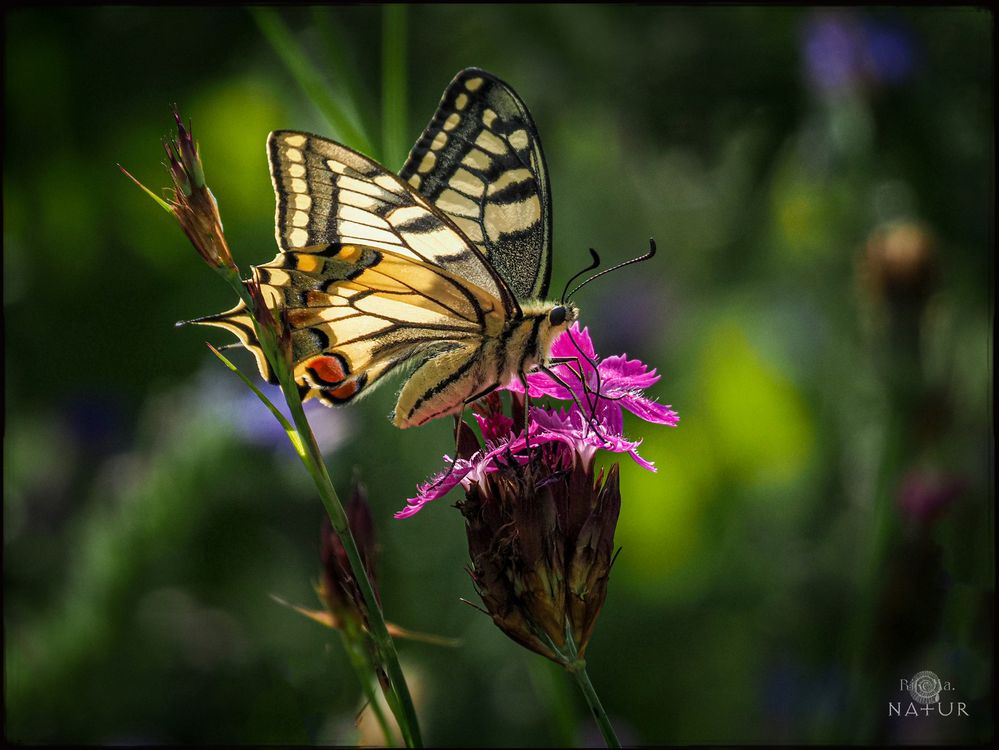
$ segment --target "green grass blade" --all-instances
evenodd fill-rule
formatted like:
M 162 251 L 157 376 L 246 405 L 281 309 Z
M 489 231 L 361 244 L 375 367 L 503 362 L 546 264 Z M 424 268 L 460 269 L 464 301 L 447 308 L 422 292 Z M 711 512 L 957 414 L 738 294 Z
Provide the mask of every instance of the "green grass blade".
M 359 71 L 350 38 L 343 31 L 334 11 L 330 7 L 312 7 L 312 20 L 321 41 L 323 58 L 338 89 L 346 94 L 346 104 L 351 106 L 356 120 L 370 142 L 375 141 L 370 135 L 376 132 L 376 104 L 372 86 L 366 85 Z M 379 159 L 384 156 L 380 153 L 371 153 L 372 158 Z
M 208 348 L 222 361 L 225 366 L 235 373 L 272 413 L 282 426 L 297 453 L 302 457 L 306 455 L 305 448 L 297 431 L 280 411 L 274 405 L 256 386 L 253 382 L 217 349 L 209 343 Z
M 408 153 L 406 132 L 408 116 L 406 60 L 407 56 L 406 31 L 406 6 L 394 4 L 383 6 L 382 49 L 382 94 L 383 154 L 386 166 L 396 170 L 400 169 Z
M 309 61 L 289 28 L 275 9 L 264 7 L 251 7 L 250 11 L 262 32 L 306 94 L 327 119 L 334 131 L 334 136 L 362 152 L 372 154 L 373 146 L 356 120 L 356 114 L 331 93 L 321 75 Z
M 173 209 L 170 204 L 161 198 L 140 182 L 132 175 L 120 164 L 117 164 L 120 170 L 169 214 L 174 215 Z

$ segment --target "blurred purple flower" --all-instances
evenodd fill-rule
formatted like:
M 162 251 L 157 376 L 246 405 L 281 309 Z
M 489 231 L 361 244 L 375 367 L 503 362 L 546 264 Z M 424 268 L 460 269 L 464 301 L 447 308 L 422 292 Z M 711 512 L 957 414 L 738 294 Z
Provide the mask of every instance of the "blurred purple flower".
M 884 84 L 897 84 L 905 80 L 915 67 L 916 57 L 916 45 L 912 33 L 901 25 L 876 21 L 867 21 L 864 25 L 869 61 L 875 79 Z
M 67 428 L 75 443 L 91 456 L 108 454 L 122 447 L 124 443 L 124 423 L 121 399 L 114 394 L 93 389 L 79 392 L 65 402 L 61 410 Z
M 204 374 L 199 389 L 204 409 L 230 424 L 231 428 L 245 442 L 264 447 L 271 447 L 291 450 L 287 435 L 281 425 L 268 410 L 263 407 L 256 395 L 226 373 L 217 372 L 213 369 Z M 323 406 L 314 398 L 302 404 L 323 454 L 333 453 L 349 436 L 351 431 L 350 416 L 341 410 L 332 410 Z M 291 419 L 287 405 L 279 386 L 260 381 L 258 387 L 286 418 Z
M 937 471 L 916 469 L 907 473 L 903 478 L 896 496 L 896 504 L 903 516 L 921 526 L 929 525 L 936 521 L 953 502 L 962 495 L 965 489 L 965 482 L 960 478 Z
M 819 11 L 812 15 L 803 28 L 801 45 L 806 77 L 812 86 L 826 94 L 856 89 L 866 85 L 893 85 L 903 82 L 914 70 L 916 57 L 916 42 L 910 30 L 897 23 L 872 19 L 856 13 L 844 11 Z

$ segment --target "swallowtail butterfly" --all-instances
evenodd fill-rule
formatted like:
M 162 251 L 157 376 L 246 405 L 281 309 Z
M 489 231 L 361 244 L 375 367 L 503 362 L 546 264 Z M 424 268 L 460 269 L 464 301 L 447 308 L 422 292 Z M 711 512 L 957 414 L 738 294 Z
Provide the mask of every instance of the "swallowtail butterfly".
M 282 314 L 291 334 L 294 376 L 304 395 L 334 406 L 361 398 L 395 371 L 407 372 L 391 419 L 403 429 L 460 411 L 472 401 L 548 362 L 552 341 L 578 317 L 573 304 L 545 301 L 551 273 L 552 211 L 547 170 L 538 134 L 527 108 L 510 86 L 484 70 L 469 68 L 459 72 L 447 88 L 437 110 L 398 175 L 344 145 L 305 132 L 277 131 L 268 136 L 267 151 L 276 198 L 276 237 L 280 252 L 272 261 L 252 269 L 269 308 Z M 254 354 L 263 378 L 275 380 L 254 335 L 249 310 L 242 303 L 231 310 L 195 322 L 227 328 Z

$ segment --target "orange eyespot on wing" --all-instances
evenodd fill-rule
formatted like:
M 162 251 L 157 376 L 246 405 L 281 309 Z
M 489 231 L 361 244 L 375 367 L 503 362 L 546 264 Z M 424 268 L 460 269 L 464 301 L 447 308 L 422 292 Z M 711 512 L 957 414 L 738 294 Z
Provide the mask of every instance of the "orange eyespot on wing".
M 303 363 L 306 371 L 318 386 L 325 387 L 333 387 L 343 382 L 348 376 L 348 367 L 341 356 L 335 353 L 315 356 Z
M 335 400 L 341 402 L 347 401 L 354 397 L 363 387 L 363 382 L 360 380 L 352 380 L 347 382 L 343 385 L 331 391 L 330 396 Z
M 351 378 L 335 389 L 323 389 L 311 391 L 325 404 L 329 406 L 338 406 L 349 402 L 361 395 L 368 381 L 367 373 L 363 373 L 355 378 Z

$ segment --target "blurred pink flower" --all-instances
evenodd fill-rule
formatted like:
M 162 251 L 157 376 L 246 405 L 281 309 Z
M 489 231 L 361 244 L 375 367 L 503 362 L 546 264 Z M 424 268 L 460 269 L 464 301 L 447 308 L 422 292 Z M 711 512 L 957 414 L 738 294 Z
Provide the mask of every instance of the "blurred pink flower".
M 965 489 L 964 481 L 958 477 L 937 471 L 916 469 L 907 473 L 903 478 L 896 496 L 896 504 L 903 516 L 919 525 L 929 525 L 939 518 L 952 502 L 962 495 Z

